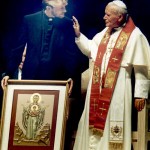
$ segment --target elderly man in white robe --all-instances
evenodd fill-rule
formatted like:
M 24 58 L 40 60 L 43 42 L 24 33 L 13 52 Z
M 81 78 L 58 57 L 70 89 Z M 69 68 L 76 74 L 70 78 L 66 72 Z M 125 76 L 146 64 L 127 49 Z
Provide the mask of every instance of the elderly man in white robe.
M 134 90 L 134 101 L 136 109 L 140 111 L 144 108 L 145 102 L 148 97 L 149 84 L 148 75 L 148 71 L 150 63 L 150 49 L 149 44 L 146 38 L 139 28 L 135 26 L 133 21 L 128 14 L 126 5 L 122 1 L 118 0 L 113 1 L 108 3 L 105 9 L 105 14 L 103 18 L 105 21 L 106 28 L 94 36 L 92 40 L 89 39 L 84 35 L 80 32 L 80 26 L 77 19 L 73 16 L 73 20 L 74 22 L 73 27 L 75 31 L 76 37 L 75 41 L 78 46 L 82 52 L 94 61 L 93 74 L 89 82 L 86 98 L 84 110 L 79 123 L 75 142 L 74 146 L 74 150 L 113 150 L 111 149 L 120 150 L 131 150 L 131 116 L 132 94 L 131 73 L 134 68 L 135 81 Z

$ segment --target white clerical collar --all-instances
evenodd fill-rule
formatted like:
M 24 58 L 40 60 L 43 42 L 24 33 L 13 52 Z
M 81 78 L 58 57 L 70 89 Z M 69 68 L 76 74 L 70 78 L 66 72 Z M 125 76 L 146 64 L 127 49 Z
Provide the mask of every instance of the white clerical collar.
M 53 18 L 50 18 L 47 20 L 52 21 L 53 21 Z

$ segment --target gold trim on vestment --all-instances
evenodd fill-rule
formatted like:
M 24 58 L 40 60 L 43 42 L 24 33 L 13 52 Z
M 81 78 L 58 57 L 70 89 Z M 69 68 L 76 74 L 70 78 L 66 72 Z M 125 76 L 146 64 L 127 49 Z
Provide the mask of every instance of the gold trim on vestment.
M 104 86 L 106 88 L 112 88 L 113 86 L 114 81 L 116 76 L 116 71 L 114 71 L 109 68 L 108 67 L 108 72 L 107 72 Z
M 94 136 L 95 135 L 102 137 L 103 135 L 103 130 L 95 128 L 94 127 L 90 125 L 89 128 L 92 132 Z
M 110 30 L 108 30 L 105 34 L 103 38 L 102 39 L 101 44 L 106 44 L 107 43 L 109 38 L 110 38 Z
M 109 150 L 123 150 L 123 143 L 117 143 L 109 142 Z
M 125 45 L 126 45 L 128 38 L 130 34 L 131 33 L 126 33 L 123 31 L 122 31 L 120 36 L 116 44 L 115 48 L 121 50 L 123 50 Z
M 100 71 L 100 67 L 96 66 L 94 66 L 93 73 L 93 78 L 92 76 L 93 84 L 94 84 L 98 83 L 100 80 L 100 75 L 99 77 Z

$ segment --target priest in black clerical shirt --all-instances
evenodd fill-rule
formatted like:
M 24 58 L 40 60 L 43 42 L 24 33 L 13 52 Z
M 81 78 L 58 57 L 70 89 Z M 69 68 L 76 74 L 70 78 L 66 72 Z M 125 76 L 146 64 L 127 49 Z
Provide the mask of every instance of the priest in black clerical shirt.
M 23 24 L 20 30 L 19 36 L 15 43 L 15 47 L 12 49 L 11 53 L 7 67 L 6 74 L 9 78 L 13 78 L 14 73 L 17 69 L 20 63 L 22 58 L 22 54 L 25 46 L 27 44 L 26 56 L 24 64 L 22 70 L 22 79 L 45 80 L 67 80 L 68 78 L 72 78 L 74 82 L 74 85 L 72 93 L 73 97 L 80 96 L 80 87 L 81 73 L 84 68 L 83 62 L 85 62 L 85 57 L 78 49 L 74 41 L 75 36 L 73 31 L 72 26 L 73 25 L 72 20 L 65 17 L 67 1 L 63 1 L 45 0 L 43 2 L 43 10 L 30 15 L 26 15 L 23 20 Z
M 22 54 L 25 46 L 27 43 L 26 55 L 24 63 L 22 70 L 22 79 L 39 80 L 66 80 L 72 78 L 74 83 L 72 93 L 70 97 L 75 98 L 77 102 L 80 98 L 81 88 L 81 74 L 84 69 L 83 63 L 87 59 L 78 49 L 75 43 L 75 37 L 74 32 L 72 27 L 73 25 L 72 20 L 65 17 L 67 1 L 61 0 L 57 1 L 53 0 L 43 0 L 43 10 L 40 11 L 33 14 L 27 15 L 24 17 L 23 22 L 18 38 L 15 43 L 15 47 L 12 49 L 6 71 L 6 75 L 3 79 L 3 85 L 8 78 L 13 78 L 15 71 L 17 70 L 22 58 Z M 73 106 L 75 109 L 80 107 L 81 104 L 77 103 L 76 102 L 76 106 Z M 78 124 L 78 120 L 75 121 L 73 125 Z M 86 66 L 88 64 L 88 60 L 87 62 Z

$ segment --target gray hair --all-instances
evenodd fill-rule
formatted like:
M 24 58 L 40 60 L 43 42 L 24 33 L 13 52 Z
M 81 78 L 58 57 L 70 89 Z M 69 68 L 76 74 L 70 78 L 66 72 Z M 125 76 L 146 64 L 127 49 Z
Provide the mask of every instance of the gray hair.
M 115 0 L 111 2 L 109 2 L 107 6 L 113 6 L 114 8 L 115 13 L 124 15 L 128 14 L 127 7 L 125 4 L 126 3 L 122 3 L 124 2 L 120 0 Z
M 53 7 L 64 4 L 65 5 L 67 5 L 67 1 L 69 0 L 42 0 L 42 4 L 44 9 L 47 7 L 45 6 L 49 6 Z

